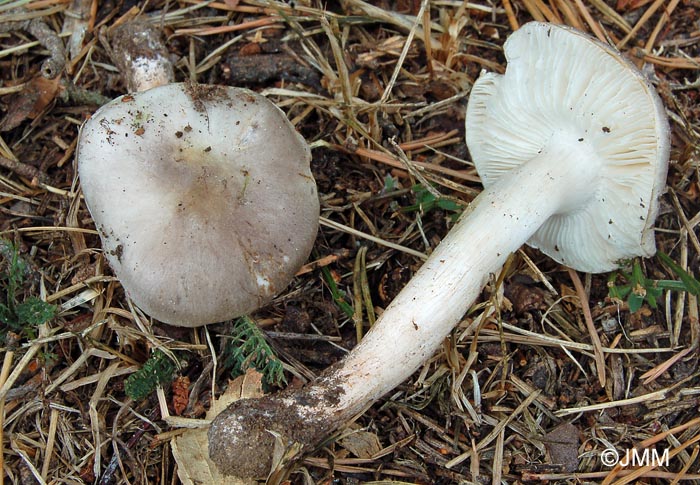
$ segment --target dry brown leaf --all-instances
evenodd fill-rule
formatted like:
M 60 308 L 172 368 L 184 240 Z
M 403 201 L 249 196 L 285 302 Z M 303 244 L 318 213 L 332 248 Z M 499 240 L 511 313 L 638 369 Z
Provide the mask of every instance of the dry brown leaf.
M 382 446 L 376 434 L 368 431 L 358 431 L 344 437 L 339 441 L 342 446 L 358 458 L 363 458 L 367 459 L 371 458 L 381 451 Z
M 210 484 L 233 485 L 247 485 L 257 483 L 250 480 L 244 480 L 220 474 L 213 462 L 209 459 L 207 434 L 208 428 L 200 428 L 186 431 L 171 442 L 173 455 L 178 465 L 178 476 L 183 485 Z M 207 413 L 207 419 L 212 419 L 231 403 L 244 398 L 256 398 L 262 396 L 262 374 L 254 370 L 249 370 L 246 374 L 237 378 L 230 383 L 225 393 L 220 398 L 213 402 L 210 409 Z
M 651 2 L 653 0 L 618 0 L 616 7 L 617 12 L 621 12 L 637 9 Z
M 60 84 L 59 85 L 60 77 L 52 80 L 47 79 L 42 76 L 37 76 L 26 84 L 23 90 L 13 96 L 8 106 L 7 115 L 0 123 L 0 131 L 8 131 L 18 126 L 27 119 L 34 119 L 40 115 L 44 110 L 55 98 L 59 90 Z
M 188 405 L 189 397 L 189 391 L 190 379 L 186 376 L 177 377 L 172 384 L 173 401 L 173 408 L 176 415 L 180 417 Z
M 246 373 L 230 382 L 227 389 L 217 400 L 213 401 L 209 410 L 206 415 L 207 419 L 212 419 L 225 409 L 230 404 L 241 399 L 250 398 L 257 398 L 263 396 L 262 385 L 262 379 L 263 375 L 254 369 L 249 369 Z
M 552 430 L 545 435 L 543 440 L 550 456 L 552 464 L 561 465 L 564 472 L 573 472 L 577 470 L 579 465 L 578 450 L 580 438 L 578 428 L 570 423 L 563 423 Z

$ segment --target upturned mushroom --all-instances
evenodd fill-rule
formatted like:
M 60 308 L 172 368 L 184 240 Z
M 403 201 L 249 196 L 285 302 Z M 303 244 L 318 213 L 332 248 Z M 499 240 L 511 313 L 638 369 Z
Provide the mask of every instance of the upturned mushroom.
M 661 101 L 648 81 L 615 50 L 573 29 L 544 23 L 529 23 L 509 37 L 504 47 L 508 65 L 504 75 L 483 73 L 472 89 L 466 116 L 466 141 L 485 187 L 441 243 L 362 340 L 344 360 L 303 389 L 235 403 L 217 417 L 208 433 L 212 458 L 224 472 L 240 476 L 265 476 L 269 471 L 275 446 L 290 447 L 304 453 L 316 446 L 321 439 L 410 376 L 434 352 L 472 304 L 492 274 L 497 273 L 509 255 L 527 242 L 562 263 L 585 272 L 605 272 L 615 268 L 626 258 L 653 255 L 655 248 L 652 226 L 657 212 L 657 199 L 663 187 L 669 153 L 669 127 Z
M 120 97 L 99 109 L 82 127 L 78 144 L 77 163 L 85 201 L 101 236 L 104 254 L 131 299 L 149 315 L 165 323 L 189 327 L 227 320 L 257 309 L 286 287 L 309 255 L 317 232 L 319 209 L 316 187 L 309 165 L 311 158 L 309 147 L 279 108 L 262 96 L 245 89 L 184 83 L 167 85 Z

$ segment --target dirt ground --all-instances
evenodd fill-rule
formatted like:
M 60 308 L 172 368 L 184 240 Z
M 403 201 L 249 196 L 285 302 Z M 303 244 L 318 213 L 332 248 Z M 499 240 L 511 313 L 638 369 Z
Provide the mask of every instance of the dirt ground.
M 405 284 L 482 187 L 465 144 L 464 119 L 470 88 L 482 70 L 504 73 L 503 43 L 512 32 L 531 19 L 566 24 L 613 44 L 651 80 L 666 108 L 671 126 L 671 160 L 656 226 L 656 245 L 666 255 L 632 261 L 618 272 L 594 275 L 574 272 L 527 246 L 515 253 L 437 352 L 415 374 L 310 454 L 275 478 L 277 483 L 673 483 L 700 480 L 700 328 L 697 296 L 700 255 L 700 3 L 696 0 L 419 0 L 337 1 L 180 0 L 126 1 L 17 0 L 0 2 L 0 287 L 0 351 L 4 360 L 0 377 L 1 479 L 4 483 L 109 484 L 182 483 L 184 463 L 173 456 L 172 443 L 195 420 L 202 420 L 212 403 L 236 376 L 222 354 L 236 328 L 232 321 L 189 330 L 154 322 L 132 305 L 102 255 L 100 240 L 81 194 L 74 158 L 79 127 L 99 106 L 126 92 L 124 74 L 110 57 L 112 28 L 141 16 L 161 33 L 179 81 L 250 87 L 276 103 L 312 147 L 311 168 L 321 200 L 321 224 L 311 257 L 288 288 L 250 317 L 266 332 L 257 336 L 277 354 L 287 384 L 266 386 L 266 392 L 303 384 L 342 358 Z M 130 399 L 128 380 L 158 351 L 166 363 L 154 373 L 165 377 L 158 389 Z M 638 461 L 625 468 L 605 460 L 609 452 L 635 450 Z

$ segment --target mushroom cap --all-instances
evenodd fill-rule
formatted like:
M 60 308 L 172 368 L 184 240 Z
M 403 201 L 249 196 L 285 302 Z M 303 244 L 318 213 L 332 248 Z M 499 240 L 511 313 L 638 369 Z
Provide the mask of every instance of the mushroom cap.
M 504 46 L 507 68 L 504 75 L 483 73 L 472 88 L 466 116 L 466 139 L 471 155 L 485 187 L 491 186 L 507 171 L 532 159 L 544 150 L 554 134 L 563 129 L 577 134 L 579 141 L 587 140 L 602 162 L 599 183 L 590 188 L 591 194 L 584 206 L 568 212 L 562 211 L 549 218 L 527 243 L 561 263 L 585 272 L 604 272 L 616 269 L 621 261 L 637 256 L 652 256 L 655 251 L 653 225 L 658 209 L 658 198 L 664 187 L 670 148 L 669 126 L 663 105 L 656 92 L 640 72 L 612 48 L 574 29 L 547 23 L 532 22 L 524 25 L 509 37 Z
M 310 170 L 311 150 L 278 107 L 264 97 L 249 90 L 184 83 L 167 85 L 116 99 L 99 109 L 82 127 L 78 147 L 77 163 L 84 197 L 102 239 L 104 254 L 131 299 L 150 316 L 169 324 L 192 327 L 234 318 L 259 308 L 288 285 L 311 251 L 318 229 L 319 205 L 315 183 Z

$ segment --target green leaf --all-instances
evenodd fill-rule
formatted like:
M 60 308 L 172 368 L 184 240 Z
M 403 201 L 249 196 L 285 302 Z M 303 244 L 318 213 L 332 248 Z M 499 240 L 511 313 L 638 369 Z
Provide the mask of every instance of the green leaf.
M 620 300 L 621 301 L 625 301 L 631 291 L 631 288 L 628 284 L 623 286 L 611 286 L 609 289 L 609 296 L 614 299 Z
M 8 297 L 7 301 L 8 307 L 13 308 L 15 301 L 17 291 L 21 286 L 29 272 L 28 264 L 19 256 L 19 250 L 14 243 L 5 239 L 0 239 L 0 255 L 6 260 L 7 270 L 2 276 L 7 283 L 6 292 Z
M 142 400 L 155 390 L 157 386 L 171 381 L 176 370 L 176 365 L 163 351 L 157 350 L 152 353 L 151 357 L 144 363 L 143 367 L 129 377 L 125 382 L 125 393 L 132 399 L 136 401 Z
M 620 272 L 612 275 L 608 278 L 609 296 L 620 300 L 626 300 L 629 306 L 630 311 L 634 312 L 640 309 L 645 300 L 651 308 L 657 308 L 658 299 L 663 297 L 663 290 L 686 291 L 696 295 L 700 293 L 700 282 L 684 270 L 667 255 L 658 251 L 659 259 L 668 266 L 682 281 L 664 280 L 654 280 L 646 277 L 638 261 L 634 261 L 631 274 Z M 615 286 L 615 280 L 620 276 L 629 283 L 622 286 Z
M 265 338 L 263 331 L 249 317 L 245 316 L 239 318 L 235 321 L 231 337 L 224 350 L 223 364 L 224 368 L 229 369 L 234 377 L 242 374 L 249 368 L 255 368 L 263 374 L 263 383 L 280 386 L 286 383 L 282 362 L 277 357 Z
M 4 304 L 0 304 L 0 323 L 14 328 L 17 324 L 16 317 L 14 313 L 8 306 Z
M 331 291 L 332 296 L 334 300 L 341 310 L 345 313 L 347 317 L 352 318 L 354 315 L 354 311 L 351 305 L 346 302 L 345 297 L 345 293 L 338 288 L 336 283 L 327 267 L 322 267 L 321 269 L 325 280 L 329 287 Z
M 32 296 L 16 306 L 15 310 L 19 323 L 33 326 L 37 326 L 45 323 L 53 318 L 56 313 L 56 306 L 49 304 L 38 298 Z
M 627 301 L 630 311 L 634 313 L 639 310 L 644 302 L 644 296 L 635 293 L 631 293 Z
M 412 187 L 411 189 L 416 198 L 416 203 L 402 208 L 401 212 L 413 212 L 417 211 L 428 212 L 436 207 L 436 197 L 431 192 L 421 185 L 417 184 Z
M 700 282 L 684 270 L 681 266 L 676 263 L 667 255 L 659 250 L 658 256 L 661 261 L 671 268 L 671 269 L 679 278 L 685 286 L 686 291 L 694 295 L 700 295 Z
M 447 197 L 436 197 L 432 192 L 422 185 L 416 184 L 411 189 L 416 198 L 416 203 L 402 208 L 401 212 L 412 212 L 419 211 L 426 213 L 436 208 L 455 213 L 450 216 L 454 220 L 458 218 L 464 208 L 464 204 L 453 198 Z
M 654 285 L 647 287 L 646 300 L 652 309 L 657 309 L 657 301 L 663 294 L 663 290 L 659 288 Z
M 438 207 L 444 210 L 454 212 L 459 212 L 464 208 L 460 204 L 453 200 L 446 198 L 440 198 L 437 203 Z
M 386 193 L 390 192 L 396 189 L 397 186 L 395 178 L 393 177 L 389 174 L 387 174 L 384 179 L 384 186 L 383 191 Z
M 419 184 L 412 186 L 412 190 L 416 197 L 417 203 L 423 205 L 430 204 L 436 201 L 437 199 L 432 192 L 425 187 Z

